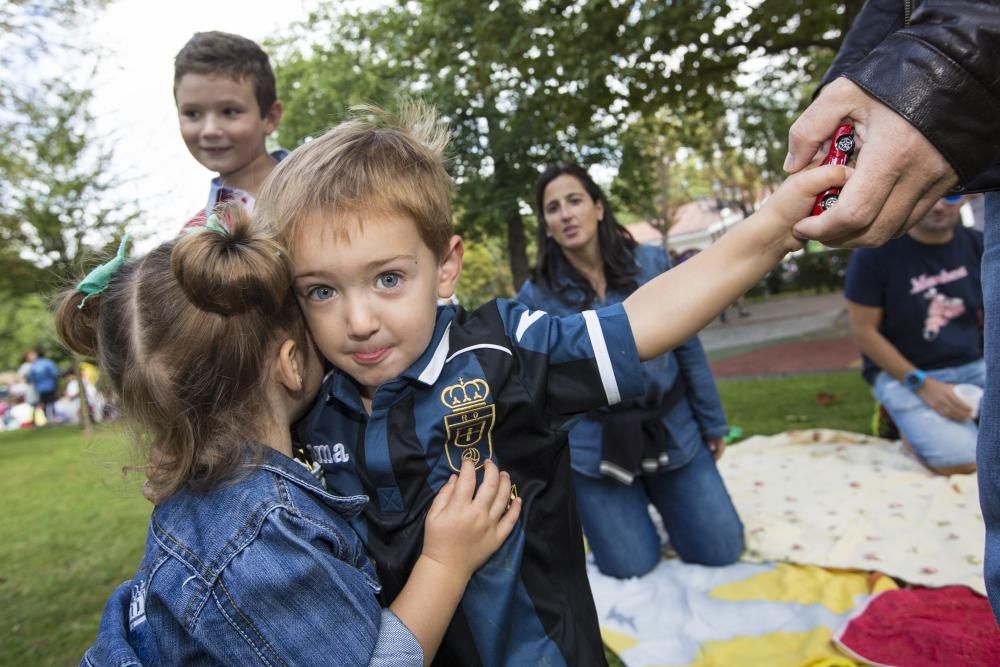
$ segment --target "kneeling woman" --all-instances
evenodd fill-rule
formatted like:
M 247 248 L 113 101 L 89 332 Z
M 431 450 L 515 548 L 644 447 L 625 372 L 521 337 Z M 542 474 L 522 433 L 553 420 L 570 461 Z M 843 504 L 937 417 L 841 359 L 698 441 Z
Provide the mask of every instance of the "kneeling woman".
M 743 527 L 714 462 L 724 451 L 723 437 L 728 431 L 722 407 L 701 343 L 695 336 L 671 352 L 643 363 L 646 394 L 643 400 L 589 414 L 569 434 L 577 500 L 583 528 L 599 569 L 607 575 L 623 578 L 642 575 L 654 568 L 661 558 L 661 542 L 648 510 L 650 502 L 659 514 L 674 550 L 686 562 L 719 566 L 737 561 L 744 547 Z M 638 245 L 616 220 L 604 194 L 585 170 L 575 164 L 550 166 L 537 181 L 535 195 L 539 223 L 538 258 L 532 279 L 525 283 L 516 299 L 557 316 L 623 301 L 640 286 L 671 267 L 664 248 Z

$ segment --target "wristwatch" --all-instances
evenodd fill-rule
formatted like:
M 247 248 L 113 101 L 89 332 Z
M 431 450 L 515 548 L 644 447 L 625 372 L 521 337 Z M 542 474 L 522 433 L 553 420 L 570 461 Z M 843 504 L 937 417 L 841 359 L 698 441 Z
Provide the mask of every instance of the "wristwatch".
M 924 385 L 926 378 L 926 374 L 924 371 L 917 369 L 905 374 L 903 384 L 912 391 L 916 392 L 918 390 Z

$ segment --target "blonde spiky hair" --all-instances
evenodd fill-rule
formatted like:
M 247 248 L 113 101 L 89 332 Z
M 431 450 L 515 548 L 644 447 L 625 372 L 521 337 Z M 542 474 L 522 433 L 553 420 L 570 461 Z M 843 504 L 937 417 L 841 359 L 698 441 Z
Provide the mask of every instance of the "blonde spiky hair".
M 298 148 L 277 166 L 266 182 L 255 205 L 255 217 L 275 230 L 280 240 L 293 252 L 295 240 L 302 226 L 319 215 L 340 234 L 349 234 L 351 226 L 363 224 L 366 217 L 375 214 L 405 215 L 414 221 L 425 244 L 440 258 L 446 252 L 452 232 L 450 200 L 452 182 L 444 166 L 444 154 L 449 138 L 448 128 L 441 123 L 432 108 L 420 102 L 409 100 L 401 103 L 395 115 L 371 104 L 351 107 L 352 117 Z

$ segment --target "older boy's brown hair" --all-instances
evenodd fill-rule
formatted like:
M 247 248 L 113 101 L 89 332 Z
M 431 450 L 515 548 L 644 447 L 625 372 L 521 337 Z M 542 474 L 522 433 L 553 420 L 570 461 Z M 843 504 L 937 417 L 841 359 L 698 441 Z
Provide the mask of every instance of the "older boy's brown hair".
M 440 258 L 445 255 L 452 232 L 450 200 L 451 182 L 444 165 L 443 153 L 448 141 L 448 133 L 430 108 L 415 102 L 404 102 L 395 117 L 374 106 L 353 106 L 354 117 L 299 147 L 276 167 L 265 183 L 255 205 L 255 217 L 275 230 L 280 241 L 293 252 L 295 241 L 302 226 L 318 215 L 334 224 L 336 233 L 348 236 L 352 225 L 359 225 L 370 214 L 404 215 L 414 220 L 424 243 Z
M 253 86 L 261 118 L 265 116 L 277 100 L 275 77 L 267 54 L 253 41 L 238 35 L 217 31 L 195 33 L 175 57 L 174 92 L 176 98 L 176 90 L 183 76 L 190 73 L 204 75 L 225 75 L 236 81 L 249 79 Z

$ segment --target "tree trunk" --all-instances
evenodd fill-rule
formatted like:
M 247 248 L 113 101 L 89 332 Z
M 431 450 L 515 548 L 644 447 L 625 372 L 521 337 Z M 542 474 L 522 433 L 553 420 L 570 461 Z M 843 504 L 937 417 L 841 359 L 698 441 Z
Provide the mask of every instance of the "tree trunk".
M 519 209 L 519 204 L 516 202 L 511 205 L 506 215 L 508 248 L 511 274 L 515 292 L 520 289 L 521 285 L 530 277 L 530 266 L 527 256 L 527 243 L 524 226 L 524 222 Z
M 90 407 L 79 357 L 72 355 L 72 364 L 73 370 L 77 378 L 80 404 L 80 424 L 82 432 L 86 436 L 92 435 L 93 431 L 93 421 Z
M 661 144 L 658 148 L 655 158 L 655 166 L 660 192 L 659 208 L 662 221 L 662 246 L 669 256 L 670 247 L 669 238 L 669 231 L 673 222 L 673 213 L 670 192 L 671 169 L 672 163 L 671 155 L 667 146 Z

